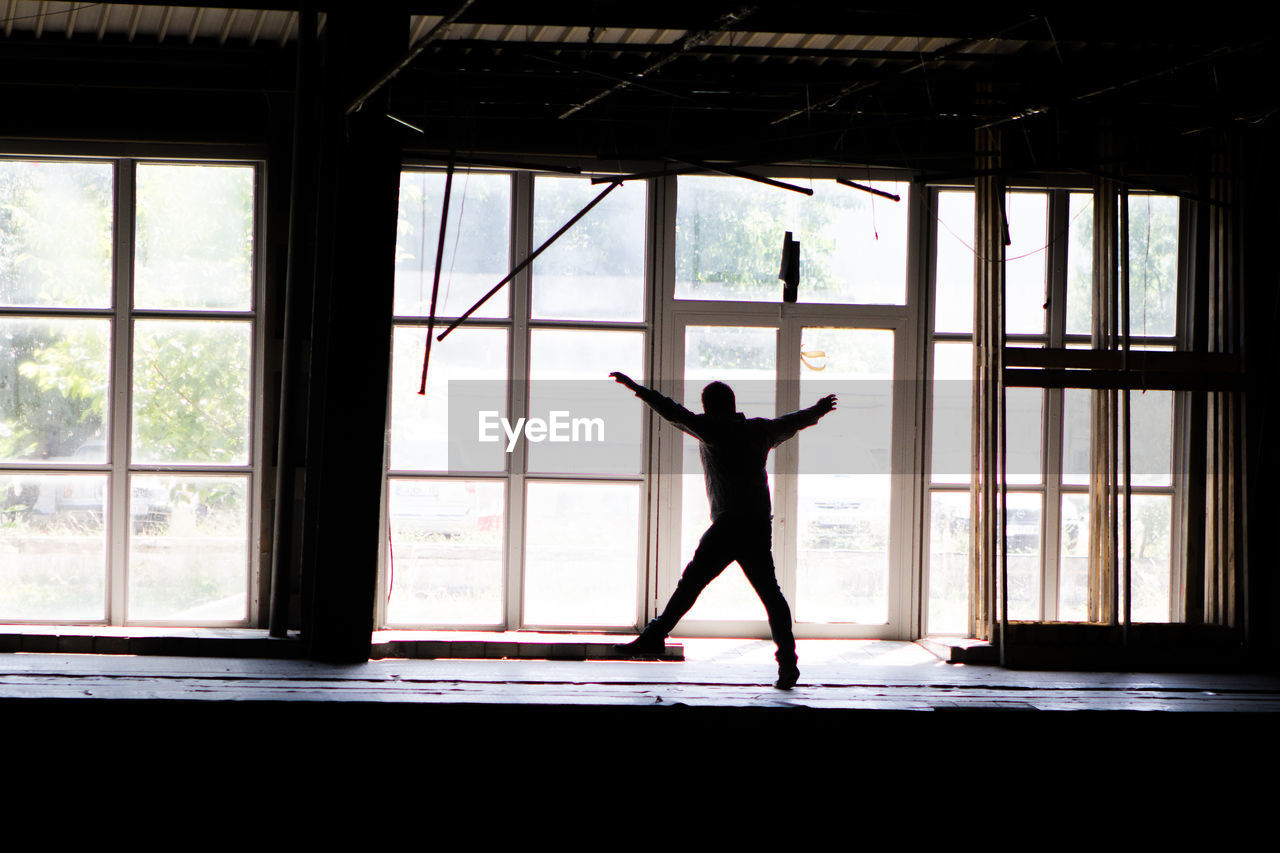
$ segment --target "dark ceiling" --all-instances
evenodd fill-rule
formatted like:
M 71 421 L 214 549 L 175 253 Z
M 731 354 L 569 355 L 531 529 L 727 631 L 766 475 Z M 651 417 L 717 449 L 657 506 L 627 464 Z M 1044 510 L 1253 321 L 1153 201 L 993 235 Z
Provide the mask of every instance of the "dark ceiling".
M 563 154 L 619 161 L 706 160 L 871 164 L 940 171 L 971 166 L 976 128 L 1005 127 L 1008 156 L 1027 169 L 1071 169 L 1090 159 L 1097 128 L 1110 126 L 1128 140 L 1124 148 L 1148 169 L 1170 171 L 1206 130 L 1263 127 L 1276 120 L 1275 41 L 1262 17 L 1233 14 L 1219 3 L 1217 16 L 1196 18 L 1116 7 L 1104 18 L 1077 5 L 1045 6 L 822 3 L 522 2 L 410 2 L 409 42 L 426 46 L 391 83 L 391 115 L 419 130 L 404 129 L 406 147 L 492 154 Z M 0 43 L 0 93 L 9 98 L 10 134 L 66 133 L 85 117 L 143 135 L 183 116 L 175 100 L 215 115 L 226 109 L 230 136 L 245 95 L 267 104 L 274 117 L 291 90 L 298 17 L 295 4 L 270 2 L 246 9 L 191 3 L 45 3 L 5 0 L 10 19 Z M 388 70 L 404 56 L 387 56 Z M 338 4 L 319 2 L 322 13 Z

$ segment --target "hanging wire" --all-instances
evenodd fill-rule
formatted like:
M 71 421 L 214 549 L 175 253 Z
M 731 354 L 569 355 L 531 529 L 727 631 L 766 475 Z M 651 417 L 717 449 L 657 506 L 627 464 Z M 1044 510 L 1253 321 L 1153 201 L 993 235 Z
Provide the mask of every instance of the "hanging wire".
M 1088 208 L 1081 208 L 1068 222 L 1066 227 L 1051 237 L 1045 245 L 1020 255 L 1004 258 L 1005 262 L 1026 258 L 1043 252 L 1068 235 L 1072 223 Z M 935 217 L 937 222 L 941 226 L 976 257 L 983 262 L 987 262 L 991 259 L 983 257 L 978 250 L 952 230 L 940 217 Z
M 457 250 L 462 232 L 462 225 L 471 169 L 466 169 L 455 229 L 455 237 L 449 271 L 446 281 L 442 305 L 448 305 L 453 273 L 455 268 L 458 254 Z

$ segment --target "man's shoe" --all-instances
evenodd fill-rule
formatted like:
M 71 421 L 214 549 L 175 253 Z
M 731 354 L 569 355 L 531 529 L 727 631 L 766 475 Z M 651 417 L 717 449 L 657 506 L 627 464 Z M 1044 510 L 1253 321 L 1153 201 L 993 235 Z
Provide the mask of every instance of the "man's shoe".
M 665 638 L 653 637 L 642 634 L 629 643 L 613 645 L 613 652 L 622 657 L 657 657 L 665 654 Z
M 783 690 L 789 690 L 797 684 L 799 676 L 799 668 L 794 664 L 784 664 L 779 666 L 779 677 L 773 687 Z

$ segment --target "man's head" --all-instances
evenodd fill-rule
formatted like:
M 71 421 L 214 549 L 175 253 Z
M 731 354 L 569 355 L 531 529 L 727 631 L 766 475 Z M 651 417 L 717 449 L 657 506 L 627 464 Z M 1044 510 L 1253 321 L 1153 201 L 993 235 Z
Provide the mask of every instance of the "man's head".
M 726 415 L 736 413 L 736 403 L 734 393 L 728 385 L 719 381 L 714 381 L 705 386 L 702 392 L 702 401 L 704 413 L 711 415 Z

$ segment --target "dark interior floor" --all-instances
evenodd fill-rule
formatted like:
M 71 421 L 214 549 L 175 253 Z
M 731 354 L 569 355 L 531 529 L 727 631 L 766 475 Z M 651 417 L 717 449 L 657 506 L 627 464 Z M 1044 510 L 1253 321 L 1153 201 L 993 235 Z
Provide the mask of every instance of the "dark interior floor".
M 415 787 L 446 774 L 451 788 L 473 783 L 479 793 L 505 778 L 502 796 L 542 796 L 527 786 L 549 774 L 560 781 L 557 795 L 593 801 L 623 782 L 600 785 L 581 780 L 646 778 L 696 795 L 698 773 L 756 788 L 769 779 L 835 779 L 823 769 L 840 768 L 841 784 L 888 786 L 988 777 L 993 768 L 1064 774 L 1089 779 L 1101 761 L 1179 779 L 1187 767 L 1188 747 L 1215 768 L 1225 759 L 1270 762 L 1277 751 L 1274 728 L 1280 706 L 1280 678 L 1270 674 L 1043 672 L 944 663 L 920 645 L 908 642 L 801 640 L 802 684 L 789 692 L 773 690 L 772 646 L 768 641 L 684 639 L 684 662 L 384 659 L 346 666 L 283 659 L 30 653 L 0 654 L 0 713 L 13 755 L 36 755 L 23 766 L 47 773 L 51 781 L 88 757 L 116 752 L 129 776 L 153 784 L 150 768 L 165 767 L 192 774 L 268 776 L 295 785 Z
M 685 661 L 424 660 L 384 659 L 349 666 L 294 660 L 241 658 L 17 653 L 0 656 L 0 703 L 110 701 L 343 704 L 348 705 L 429 705 L 747 709 L 802 709 L 844 711 L 983 711 L 1006 710 L 1065 711 L 1280 712 L 1280 676 L 1245 673 L 1146 673 L 1031 671 L 944 663 L 918 644 L 905 642 L 800 640 L 801 683 L 791 691 L 775 690 L 771 642 L 759 640 L 682 639 Z

